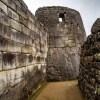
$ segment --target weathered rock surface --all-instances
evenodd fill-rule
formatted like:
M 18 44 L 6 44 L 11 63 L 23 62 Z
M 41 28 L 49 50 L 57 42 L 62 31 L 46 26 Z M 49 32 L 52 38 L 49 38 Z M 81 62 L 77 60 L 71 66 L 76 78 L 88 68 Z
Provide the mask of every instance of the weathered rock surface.
M 86 100 L 100 100 L 100 18 L 98 19 L 97 19 L 95 23 L 94 23 L 92 28 L 91 31 L 92 29 L 92 34 L 88 36 L 88 37 L 85 43 L 83 44 L 81 54 L 81 58 L 79 77 L 79 85 L 80 89 L 84 96 Z
M 46 81 L 46 68 L 47 48 L 47 32 L 41 23 L 38 23 L 35 17 L 28 9 L 26 5 L 23 1 L 24 0 L 0 0 L 0 100 L 23 100 L 27 99 L 30 94 L 31 94 L 34 89 L 34 91 L 39 88 L 42 84 L 42 83 Z
M 80 14 L 76 11 L 72 9 L 65 7 L 58 7 L 60 6 L 54 7 L 54 6 L 52 7 L 47 7 L 39 8 L 36 12 L 36 16 L 38 21 L 42 22 L 45 27 L 48 31 L 49 35 L 48 39 L 48 43 L 49 49 L 48 53 L 47 66 L 48 64 L 47 71 L 47 79 L 50 81 L 56 81 L 65 80 L 74 79 L 78 76 L 79 70 L 80 52 L 80 46 L 83 42 L 84 41 L 86 36 L 82 21 Z
M 93 34 L 99 32 L 100 32 L 100 18 L 98 18 L 93 25 L 91 31 Z

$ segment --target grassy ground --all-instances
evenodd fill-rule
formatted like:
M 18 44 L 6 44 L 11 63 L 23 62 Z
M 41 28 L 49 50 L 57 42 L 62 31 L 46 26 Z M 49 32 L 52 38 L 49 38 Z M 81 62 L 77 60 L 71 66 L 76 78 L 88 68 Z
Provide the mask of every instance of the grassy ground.
M 33 97 L 29 100 L 83 100 L 83 98 L 78 87 L 78 83 L 77 80 L 73 80 L 75 81 L 71 81 L 59 82 L 51 82 L 46 84 L 38 91 L 37 92 L 34 96 L 31 96 Z
M 41 88 L 39 85 L 39 88 L 36 90 L 32 92 L 32 95 L 27 99 L 30 100 L 36 100 L 36 99 L 43 90 L 48 84 L 49 83 L 44 83 Z

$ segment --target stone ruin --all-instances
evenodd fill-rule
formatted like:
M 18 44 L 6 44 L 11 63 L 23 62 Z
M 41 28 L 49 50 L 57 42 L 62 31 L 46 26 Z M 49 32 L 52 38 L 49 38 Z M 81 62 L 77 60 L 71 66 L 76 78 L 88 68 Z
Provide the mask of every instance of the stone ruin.
M 80 56 L 80 48 L 86 38 L 86 34 L 84 28 L 81 17 L 78 11 L 65 7 L 56 6 L 48 7 L 43 7 L 38 9 L 35 16 L 31 13 L 26 4 L 21 0 L 0 0 L 0 100 L 26 100 L 31 94 L 33 90 L 34 94 L 42 85 L 46 80 L 51 81 L 59 81 L 75 79 L 78 77 L 79 70 Z M 93 26 L 92 31 L 93 34 L 89 36 L 87 40 L 84 44 L 82 49 L 80 70 L 79 83 L 80 88 L 85 97 L 89 100 L 94 100 L 94 98 L 100 98 L 100 79 L 99 63 L 100 59 L 99 50 L 100 25 L 99 23 L 100 19 L 99 18 Z M 95 99 L 98 100 L 100 99 Z
M 45 28 L 44 29 L 43 24 L 39 23 L 38 22 L 35 17 L 29 10 L 25 3 L 24 4 L 23 0 L 0 0 L 0 100 L 26 100 L 32 92 L 33 91 L 35 92 L 46 80 L 46 68 L 47 50 L 48 50 L 47 45 L 47 32 Z
M 82 20 L 80 15 L 79 12 L 72 9 L 66 7 L 54 6 L 52 7 L 45 7 L 39 8 L 36 12 L 35 16 L 37 17 L 37 20 L 41 22 L 47 30 L 48 34 L 49 34 L 48 39 L 48 49 L 47 66 L 47 80 L 50 81 L 56 81 L 69 80 L 74 79 L 78 77 L 79 70 L 80 54 L 80 47 L 81 45 L 84 41 L 86 37 L 86 36 Z
M 80 89 L 84 96 L 86 100 L 100 100 L 100 19 L 99 17 L 93 25 L 91 30 L 92 34 L 88 36 L 86 41 L 82 46 L 81 54 L 80 63 L 79 81 L 79 85 Z

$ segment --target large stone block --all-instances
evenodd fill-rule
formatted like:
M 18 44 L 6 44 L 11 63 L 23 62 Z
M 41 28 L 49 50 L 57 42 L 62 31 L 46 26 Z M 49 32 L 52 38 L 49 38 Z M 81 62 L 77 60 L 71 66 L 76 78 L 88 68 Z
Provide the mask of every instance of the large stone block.
M 13 0 L 16 5 L 21 8 L 22 6 L 19 0 Z
M 24 1 L 23 0 L 19 0 L 19 1 L 26 11 L 28 8 Z
M 19 67 L 25 67 L 26 66 L 27 58 L 27 54 L 21 53 L 20 53 L 16 55 L 16 66 Z
M 19 15 L 11 9 L 9 7 L 8 9 L 8 15 L 9 17 L 18 21 L 19 21 Z
M 26 66 L 34 64 L 34 55 L 30 54 L 27 54 L 27 61 Z
M 15 84 L 19 84 L 21 82 L 26 79 L 27 74 L 26 73 L 27 69 L 26 71 L 26 67 L 24 67 L 16 69 L 16 75 Z
M 34 15 L 28 10 L 27 15 L 28 13 L 29 20 L 35 24 L 36 23 L 36 19 Z
M 0 95 L 6 92 L 7 92 L 7 82 L 6 71 L 2 71 L 1 73 L 0 71 Z
M 35 32 L 31 30 L 30 30 L 29 34 L 30 32 L 29 36 L 33 39 L 33 44 L 34 42 L 34 36 Z
M 17 11 L 17 7 L 13 0 L 7 0 L 8 4 L 7 5 L 15 11 Z
M 38 69 L 38 65 L 34 64 L 36 65 L 33 65 L 27 66 L 27 70 L 28 78 L 34 77 L 36 72 L 37 72 Z
M 2 55 L 2 60 L 3 66 L 3 70 L 13 69 L 16 68 L 15 61 L 16 63 L 16 55 L 13 53 L 4 52 Z
M 4 3 L 9 7 L 16 11 L 16 5 L 13 0 L 0 0 Z
M 26 46 L 22 46 L 22 52 L 25 53 L 30 53 L 30 55 L 33 51 L 32 52 L 32 47 L 30 46 L 24 45 Z
M 8 92 L 4 95 L 0 96 L 0 100 L 12 100 L 10 99 L 14 100 L 18 100 L 21 99 L 22 100 L 26 98 L 25 95 L 27 94 L 22 91 L 24 91 L 23 87 L 25 86 L 25 82 L 21 82 L 20 84 L 14 86 L 13 88 L 11 87 L 8 88 L 9 92 Z
M 21 16 L 19 16 L 19 22 L 26 26 L 27 28 L 28 26 L 28 20 Z
M 21 44 L 19 44 L 15 42 L 9 40 L 3 37 L 0 37 L 0 46 L 1 46 L 0 50 L 2 51 L 15 52 L 21 52 Z
M 0 0 L 7 5 L 8 4 L 8 0 Z
M 17 52 L 18 53 L 19 52 L 20 54 L 22 45 L 20 43 L 12 42 L 14 41 L 9 41 L 9 43 L 7 47 L 7 51 L 10 52 Z
M 11 31 L 11 27 L 9 26 L 3 25 L 5 24 L 0 23 L 0 36 L 4 37 L 8 39 L 11 39 L 11 34 L 12 36 Z
M 10 22 L 10 21 L 6 14 L 2 12 L 0 12 L 0 23 L 1 23 L 5 25 L 9 26 Z
M 18 14 L 26 19 L 28 18 L 27 13 L 26 11 L 26 13 L 22 11 L 22 9 L 18 7 L 17 8 L 17 12 Z
M 16 69 L 12 69 L 14 70 L 8 70 L 7 73 L 7 78 L 8 90 L 9 90 L 15 85 L 16 75 Z
M 8 44 L 8 40 L 2 37 L 0 37 L 0 51 L 6 51 L 7 49 Z
M 32 38 L 28 36 L 26 36 L 25 44 L 31 46 L 32 46 L 33 42 L 32 44 Z
M 28 20 L 28 28 L 32 30 L 32 27 L 34 27 L 34 23 L 33 25 L 32 21 Z
M 11 29 L 11 40 L 12 40 L 16 42 L 18 42 L 22 44 L 25 44 L 25 37 L 26 35 L 12 28 Z
M 7 6 L 3 3 L 0 1 L 0 12 L 2 9 L 4 13 L 7 14 L 8 14 L 7 10 Z
M 40 38 L 40 35 L 38 33 L 34 32 L 34 37 L 35 41 L 39 42 L 40 40 L 39 36 Z
M 21 26 L 22 28 L 22 32 L 27 35 L 29 35 L 29 29 L 23 25 Z
M 12 19 L 10 19 L 11 24 L 10 24 L 12 28 L 17 29 L 15 30 L 21 31 L 21 24 L 16 21 Z
M 2 36 L 8 39 L 11 39 L 11 27 L 9 26 L 3 25 L 3 32 Z

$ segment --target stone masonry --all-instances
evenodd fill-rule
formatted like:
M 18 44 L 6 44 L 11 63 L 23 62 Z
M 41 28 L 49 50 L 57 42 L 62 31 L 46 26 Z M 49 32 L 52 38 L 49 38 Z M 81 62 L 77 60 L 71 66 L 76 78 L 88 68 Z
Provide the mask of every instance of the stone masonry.
M 25 3 L 21 0 L 0 0 L 0 100 L 25 100 L 31 94 L 32 90 L 34 90 L 41 86 L 42 83 L 45 82 L 46 78 L 46 68 L 47 50 L 47 34 L 46 30 L 43 26 L 43 24 L 39 23 L 36 19 L 34 15 L 28 10 L 28 8 Z
M 85 43 L 83 44 L 81 54 L 80 72 L 79 73 L 79 85 L 80 89 L 83 94 L 85 98 L 85 100 L 100 100 L 100 19 L 99 17 L 93 25 L 91 30 L 92 34 L 88 36 L 88 37 Z
M 35 16 L 30 12 L 27 6 L 23 1 L 24 0 L 0 0 L 0 100 L 27 100 L 27 99 L 31 93 L 35 93 L 42 85 L 46 80 L 51 81 L 59 81 L 75 79 L 77 78 L 79 73 L 80 53 L 80 48 L 84 41 L 86 37 L 86 36 L 82 20 L 80 15 L 78 11 L 65 7 L 56 6 L 48 7 L 43 7 L 38 9 Z M 100 60 L 99 55 L 100 57 L 99 50 L 99 37 L 100 37 L 99 33 L 100 29 L 99 28 L 100 24 L 98 24 L 98 20 L 97 20 L 92 29 L 92 35 L 88 38 L 84 48 L 82 48 L 82 52 L 83 52 L 81 59 L 81 61 L 82 65 L 84 60 L 85 61 L 85 56 L 83 56 L 83 54 L 86 54 L 86 59 L 88 58 L 90 62 L 92 59 L 96 61 L 94 62 L 89 63 L 90 69 L 86 68 L 86 70 L 84 66 L 80 67 L 80 71 L 84 71 L 80 74 L 79 81 L 80 89 L 81 89 L 84 95 L 88 98 L 89 96 L 94 98 L 98 98 L 100 94 L 99 74 L 98 74 L 94 77 L 93 78 L 91 73 L 86 75 L 83 75 L 83 73 L 88 71 L 92 72 L 99 73 L 99 60 Z M 90 74 L 91 76 L 88 81 L 92 82 L 92 87 L 95 86 L 93 82 L 97 83 L 96 85 L 96 89 L 91 92 L 92 88 L 87 89 L 87 88 L 82 89 L 84 85 L 91 86 L 86 81 L 87 77 L 89 77 Z M 91 48 L 87 50 L 87 47 L 89 48 L 90 44 L 89 44 L 91 41 Z M 85 95 L 85 92 L 89 92 L 90 91 L 90 93 L 91 94 Z M 89 55 L 88 57 L 88 53 L 92 53 Z M 90 56 L 94 54 L 94 56 Z M 93 66 L 92 68 L 91 70 L 91 66 Z M 83 78 L 86 77 L 86 79 Z M 93 63 L 92 65 L 90 64 Z M 84 84 L 85 81 L 86 83 Z
M 80 46 L 84 41 L 86 37 L 85 31 L 84 28 L 81 17 L 79 13 L 79 12 L 69 8 L 65 7 L 54 6 L 52 7 L 43 7 L 38 9 L 35 14 L 37 18 L 37 20 L 41 22 L 47 30 L 49 35 L 48 40 L 48 46 L 49 46 L 48 50 L 47 67 L 47 80 L 50 81 L 59 81 L 73 79 L 77 78 L 79 71 L 80 53 Z

